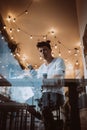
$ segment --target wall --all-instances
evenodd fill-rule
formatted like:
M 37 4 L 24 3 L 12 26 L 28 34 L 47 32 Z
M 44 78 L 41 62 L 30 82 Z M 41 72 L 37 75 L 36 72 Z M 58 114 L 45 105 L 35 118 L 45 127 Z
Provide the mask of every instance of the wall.
M 76 0 L 77 11 L 78 23 L 79 27 L 80 37 L 82 45 L 83 61 L 84 63 L 84 77 L 87 78 L 87 71 L 86 64 L 86 60 L 84 56 L 84 50 L 83 41 L 83 37 L 85 29 L 87 22 L 87 0 Z

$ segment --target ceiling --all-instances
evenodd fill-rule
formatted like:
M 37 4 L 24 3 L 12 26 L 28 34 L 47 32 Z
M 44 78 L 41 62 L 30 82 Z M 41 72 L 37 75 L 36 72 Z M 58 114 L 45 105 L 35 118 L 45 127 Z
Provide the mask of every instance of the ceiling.
M 76 57 L 74 56 L 75 50 L 74 48 L 78 48 L 81 52 L 80 47 L 80 38 L 79 33 L 77 16 L 76 5 L 76 1 L 74 0 L 27 0 L 4 0 L 0 2 L 0 11 L 5 23 L 8 34 L 14 38 L 13 40 L 16 41 L 17 44 L 19 44 L 20 50 L 20 59 L 22 62 L 24 57 L 25 59 L 25 60 L 28 64 L 37 65 L 39 66 L 42 62 L 40 59 L 36 46 L 36 43 L 39 41 L 44 40 L 43 38 L 45 35 L 47 39 L 51 40 L 51 44 L 53 48 L 53 51 L 56 57 L 57 55 L 58 57 L 59 51 L 59 49 L 61 53 L 63 58 L 65 59 L 67 58 L 70 64 L 75 64 Z M 79 52 L 77 59 L 82 65 L 81 58 L 81 53 Z M 9 22 L 7 21 L 7 17 L 9 16 L 11 17 L 11 21 Z M 57 44 L 58 48 L 56 50 L 55 48 L 55 44 Z M 68 53 L 68 49 L 72 50 L 71 51 L 71 53 Z M 14 22 L 12 21 L 15 17 L 16 21 Z M 18 31 L 17 33 L 17 29 L 20 29 L 19 33 Z M 31 40 L 30 36 L 34 37 Z M 25 11 L 28 11 L 28 14 L 26 14 L 27 12 Z M 12 32 L 9 31 L 12 29 Z

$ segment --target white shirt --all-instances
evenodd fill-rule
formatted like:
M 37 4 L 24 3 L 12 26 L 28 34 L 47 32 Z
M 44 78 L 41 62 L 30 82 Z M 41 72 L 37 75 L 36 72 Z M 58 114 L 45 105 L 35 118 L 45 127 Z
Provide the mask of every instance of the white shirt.
M 64 62 L 62 58 L 54 58 L 51 63 L 50 62 L 47 66 L 45 63 L 41 65 L 37 72 L 37 78 L 43 78 L 43 74 L 46 73 L 47 73 L 47 78 L 51 78 L 55 75 L 61 75 L 63 78 L 65 75 L 65 66 Z M 64 94 L 64 92 L 63 87 L 59 88 L 60 87 L 56 87 L 56 89 L 54 88 L 42 90 L 45 92 L 55 92 L 60 94 Z

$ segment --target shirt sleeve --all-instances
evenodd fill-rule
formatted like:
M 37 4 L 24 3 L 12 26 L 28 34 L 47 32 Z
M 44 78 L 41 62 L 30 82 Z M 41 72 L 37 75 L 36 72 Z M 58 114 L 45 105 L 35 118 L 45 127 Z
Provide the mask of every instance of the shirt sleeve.
M 62 58 L 58 58 L 55 65 L 55 75 L 61 75 L 65 76 L 65 64 L 63 59 Z
M 43 73 L 42 75 L 43 71 L 43 65 L 42 65 L 38 68 L 37 73 L 37 78 L 43 78 Z

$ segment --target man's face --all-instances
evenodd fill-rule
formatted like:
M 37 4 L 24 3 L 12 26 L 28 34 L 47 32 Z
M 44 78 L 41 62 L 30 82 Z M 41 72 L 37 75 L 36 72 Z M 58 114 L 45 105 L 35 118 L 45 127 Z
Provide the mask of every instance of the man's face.
M 40 55 L 42 58 L 47 59 L 51 56 L 51 48 L 50 50 L 47 46 L 43 46 L 43 47 L 38 48 Z

